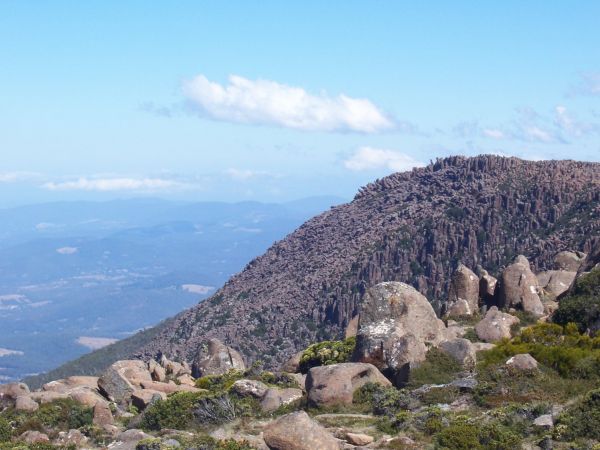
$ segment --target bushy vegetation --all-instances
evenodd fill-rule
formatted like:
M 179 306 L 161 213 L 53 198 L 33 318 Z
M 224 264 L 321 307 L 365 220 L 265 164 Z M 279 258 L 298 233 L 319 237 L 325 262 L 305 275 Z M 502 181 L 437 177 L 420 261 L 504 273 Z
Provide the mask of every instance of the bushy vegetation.
M 12 435 L 12 428 L 9 422 L 9 421 L 2 417 L 0 417 L 0 442 L 5 442 L 10 440 Z
M 518 354 L 529 353 L 540 363 L 554 370 L 562 377 L 574 379 L 595 379 L 600 378 L 600 337 L 592 338 L 585 334 L 580 334 L 575 324 L 569 324 L 564 327 L 556 324 L 540 323 L 522 330 L 520 335 L 510 340 L 503 340 L 493 349 L 482 354 L 482 367 L 503 362 L 510 357 Z
M 209 390 L 214 392 L 217 391 L 227 391 L 236 381 L 244 378 L 246 374 L 244 371 L 232 369 L 222 375 L 207 375 L 197 379 L 196 382 L 196 387 Z
M 560 415 L 556 428 L 555 437 L 564 440 L 572 440 L 578 438 L 584 438 L 600 440 L 600 389 L 596 389 L 586 394 L 583 398 Z
M 187 429 L 192 426 L 194 420 L 193 409 L 196 407 L 197 403 L 204 394 L 198 393 L 180 392 L 172 395 L 165 400 L 158 401 L 149 406 L 144 412 L 141 424 L 142 428 L 148 430 L 160 430 L 164 428 L 179 429 Z
M 437 348 L 432 348 L 427 353 L 425 361 L 416 368 L 410 371 L 408 386 L 415 388 L 427 384 L 443 384 L 448 383 L 453 380 L 462 369 L 461 365 L 454 359 Z
M 458 417 L 451 423 L 437 434 L 436 439 L 436 447 L 440 449 L 463 450 L 500 450 L 520 448 L 522 439 L 518 434 L 497 422 L 490 422 L 486 423 L 465 417 Z
M 8 422 L 12 423 L 11 432 L 15 435 L 19 435 L 25 431 L 30 430 L 35 430 L 46 433 L 50 432 L 55 433 L 59 431 L 66 431 L 70 429 L 76 429 L 92 424 L 93 414 L 92 409 L 70 399 L 63 399 L 40 405 L 39 409 L 34 412 L 17 411 L 13 409 L 9 409 L 2 412 L 0 416 L 0 434 L 4 435 L 6 428 L 2 426 L 2 422 Z
M 563 325 L 570 323 L 575 323 L 581 333 L 585 332 L 589 330 L 596 334 L 600 328 L 600 268 L 595 268 L 589 273 L 576 280 L 573 292 L 560 300 L 559 307 L 553 316 L 553 321 L 558 324 Z
M 324 341 L 309 346 L 302 354 L 300 362 L 300 372 L 307 373 L 310 368 L 318 366 L 347 362 L 349 361 L 356 345 L 356 337 L 351 337 L 341 341 Z
M 411 396 L 407 390 L 400 390 L 393 387 L 385 387 L 376 383 L 367 383 L 354 392 L 353 403 L 362 407 L 367 411 L 371 412 L 376 415 L 392 417 L 402 411 L 418 407 L 419 403 Z

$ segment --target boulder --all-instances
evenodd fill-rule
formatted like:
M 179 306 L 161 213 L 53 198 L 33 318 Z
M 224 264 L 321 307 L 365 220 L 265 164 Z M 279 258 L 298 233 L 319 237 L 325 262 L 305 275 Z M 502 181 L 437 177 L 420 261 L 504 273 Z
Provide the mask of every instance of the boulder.
M 142 381 L 140 388 L 145 389 L 152 390 L 162 392 L 168 395 L 177 392 L 201 392 L 204 390 L 185 384 L 176 384 L 172 382 L 166 383 L 157 382 L 153 381 Z
M 281 371 L 291 373 L 296 373 L 300 371 L 300 364 L 303 351 L 300 351 L 287 360 L 281 367 Z
M 114 424 L 114 419 L 112 413 L 107 402 L 98 402 L 93 409 L 93 424 L 102 427 Z
M 286 388 L 282 389 L 276 388 L 269 388 L 263 397 L 260 404 L 263 411 L 267 412 L 271 412 L 276 410 L 282 406 L 290 404 L 300 400 L 303 396 L 303 392 L 301 389 L 291 388 Z
M 42 404 L 45 404 L 53 402 L 57 400 L 62 400 L 70 398 L 68 393 L 64 393 L 48 391 L 34 391 L 28 395 L 35 401 Z
M 371 363 L 399 385 L 406 381 L 411 365 L 424 361 L 429 345 L 437 346 L 445 337 L 445 325 L 436 315 L 431 305 L 426 298 L 413 287 L 401 282 L 383 282 L 368 290 L 363 299 L 356 345 L 353 361 Z
M 207 343 L 207 348 L 206 355 L 196 362 L 194 367 L 193 374 L 196 377 L 211 375 L 221 375 L 233 369 L 238 370 L 245 370 L 245 364 L 242 357 L 239 352 L 225 345 L 217 339 L 210 339 Z
M 14 405 L 15 401 L 19 396 L 28 395 L 30 392 L 29 387 L 24 383 L 20 383 L 15 382 L 11 383 L 5 384 L 0 384 L 0 406 Z
M 97 390 L 98 386 L 98 377 L 88 376 L 72 376 L 65 379 L 56 380 L 45 384 L 42 386 L 42 390 L 47 391 L 63 393 L 70 393 L 74 389 L 86 388 L 92 390 Z
M 502 339 L 511 337 L 511 327 L 521 321 L 518 318 L 509 314 L 501 312 L 496 306 L 492 306 L 488 311 L 485 317 L 476 325 L 475 330 L 479 339 L 488 342 L 494 342 Z
M 346 437 L 347 442 L 353 445 L 358 446 L 364 446 L 369 444 L 374 441 L 373 437 L 363 433 L 357 433 L 347 432 Z
M 163 382 L 166 380 L 166 370 L 157 362 L 151 359 L 148 363 L 148 369 L 150 373 L 152 378 L 154 381 Z
M 152 382 L 152 377 L 145 363 L 139 360 L 122 360 L 114 363 L 104 372 L 98 380 L 98 386 L 103 394 L 110 400 L 120 404 L 124 404 L 128 402 L 132 394 L 136 388 L 140 388 L 142 382 Z
M 263 433 L 264 440 L 268 447 L 272 450 L 340 450 L 340 445 L 333 435 L 320 425 L 311 419 L 305 411 L 298 411 L 281 417 L 265 426 Z
M 488 274 L 488 272 L 482 269 L 481 274 L 479 281 L 479 291 L 481 300 L 484 305 L 491 306 L 495 304 L 496 291 L 497 285 L 498 280 L 494 277 Z
M 250 396 L 258 399 L 262 399 L 270 388 L 265 384 L 260 381 L 243 379 L 241 380 L 237 380 L 232 386 L 232 391 L 239 395 L 243 397 Z
M 67 432 L 63 431 L 59 432 L 56 440 L 56 444 L 60 446 L 73 446 L 78 447 L 82 446 L 88 442 L 88 438 L 80 431 L 76 429 L 71 429 Z
M 35 401 L 28 395 L 22 395 L 16 398 L 15 405 L 15 409 L 18 411 L 24 411 L 33 412 L 39 409 L 39 404 Z
M 28 444 L 34 444 L 49 443 L 50 441 L 49 437 L 45 434 L 38 431 L 32 430 L 28 430 L 23 433 L 19 436 L 19 440 L 23 441 Z
M 476 350 L 471 341 L 463 338 L 458 338 L 440 343 L 439 349 L 454 359 L 467 369 L 472 369 L 475 367 L 476 359 Z
M 384 377 L 376 367 L 367 363 L 342 363 L 331 365 L 314 367 L 309 370 L 306 381 L 306 387 L 309 403 L 314 406 L 329 406 L 343 404 L 347 405 L 352 404 L 354 392 L 368 382 L 376 383 L 386 386 L 391 386 L 390 381 Z
M 490 350 L 496 347 L 496 345 L 492 343 L 482 342 L 477 342 L 473 343 L 473 347 L 474 347 L 476 352 Z
M 554 260 L 554 265 L 556 270 L 570 271 L 577 272 L 584 261 L 587 255 L 581 252 L 561 251 L 555 255 Z
M 539 428 L 546 429 L 551 429 L 554 425 L 554 423 L 553 418 L 551 414 L 546 414 L 538 417 L 533 421 L 533 425 Z
M 99 394 L 97 390 L 92 390 L 88 388 L 82 387 L 80 388 L 76 388 L 70 391 L 67 395 L 72 399 L 86 406 L 90 407 L 94 407 L 96 403 L 105 401 L 104 397 Z
M 189 386 L 194 387 L 195 387 L 195 381 L 193 377 L 190 377 L 192 376 L 188 374 L 179 375 L 176 379 L 180 384 Z
M 168 396 L 163 392 L 154 390 L 144 389 L 140 389 L 134 391 L 131 396 L 131 401 L 132 405 L 136 407 L 138 411 L 142 411 L 149 405 L 154 402 L 158 400 L 165 400 Z
M 527 354 L 519 354 L 512 357 L 507 360 L 505 364 L 509 368 L 516 371 L 526 372 L 531 371 L 538 371 L 538 362 L 530 354 L 526 353 Z
M 479 293 L 479 280 L 475 273 L 461 263 L 454 272 L 451 278 L 448 301 L 451 306 L 448 311 L 449 315 L 471 315 L 478 311 Z M 454 306 L 460 301 L 460 307 Z
M 534 315 L 540 318 L 544 313 L 544 308 L 539 295 L 540 288 L 536 277 L 531 270 L 529 262 L 525 256 L 520 255 L 515 258 L 512 264 L 508 265 L 502 273 L 500 277 L 498 291 L 498 302 L 500 307 L 508 309 L 512 307 L 521 309 Z
M 563 293 L 567 291 L 575 279 L 577 272 L 566 271 L 562 270 L 552 270 L 539 273 L 537 276 L 538 282 L 540 287 L 549 299 L 549 300 L 553 300 L 560 296 Z

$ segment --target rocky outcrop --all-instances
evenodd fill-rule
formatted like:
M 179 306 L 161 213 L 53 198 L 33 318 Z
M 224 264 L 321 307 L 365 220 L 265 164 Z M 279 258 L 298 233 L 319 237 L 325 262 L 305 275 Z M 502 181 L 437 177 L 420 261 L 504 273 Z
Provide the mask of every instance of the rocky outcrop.
M 356 345 L 353 361 L 371 363 L 396 383 L 401 383 L 406 380 L 411 365 L 423 361 L 430 345 L 436 345 L 445 339 L 445 325 L 436 315 L 428 300 L 414 288 L 406 284 L 397 282 L 385 282 L 372 287 L 364 296 L 360 317 Z
M 473 344 L 469 340 L 462 338 L 457 338 L 452 340 L 444 341 L 439 345 L 439 349 L 450 356 L 467 369 L 472 369 L 475 367 L 476 359 L 476 349 Z
M 264 441 L 271 450 L 340 450 L 340 445 L 333 435 L 326 430 L 320 425 L 311 419 L 305 411 L 299 411 L 283 416 L 267 425 L 263 432 Z
M 561 251 L 554 256 L 554 269 L 559 270 L 573 272 L 577 272 L 585 259 L 587 255 L 583 252 Z
M 141 382 L 153 382 L 152 377 L 145 363 L 139 360 L 123 360 L 115 363 L 108 368 L 98 379 L 98 386 L 103 394 L 112 401 L 119 403 L 127 403 L 136 389 L 141 388 Z
M 448 315 L 456 317 L 467 315 L 472 315 L 478 311 L 479 295 L 479 279 L 474 272 L 461 263 L 451 277 L 449 294 L 448 299 Z
M 354 392 L 367 383 L 374 383 L 386 386 L 391 386 L 390 381 L 385 378 L 376 367 L 370 364 L 360 363 L 342 363 L 331 365 L 314 367 L 309 370 L 306 380 L 306 389 L 308 393 L 308 398 L 309 404 L 319 407 L 324 406 L 330 406 L 343 404 L 347 405 L 352 404 Z
M 537 274 L 538 283 L 545 300 L 554 300 L 569 289 L 575 278 L 578 273 L 574 271 L 556 270 L 552 270 L 550 271 L 545 271 Z
M 269 388 L 262 398 L 260 403 L 261 407 L 264 412 L 272 412 L 283 406 L 291 404 L 301 400 L 303 396 L 303 392 L 301 389 L 291 388 Z
M 509 314 L 501 312 L 496 306 L 489 309 L 485 317 L 477 324 L 475 328 L 477 336 L 482 340 L 491 343 L 502 339 L 511 337 L 511 327 L 521 321 L 518 318 Z
M 233 369 L 238 370 L 245 370 L 245 365 L 242 356 L 234 349 L 225 345 L 219 339 L 209 339 L 206 345 L 206 353 L 201 356 L 199 360 L 194 363 L 193 370 L 193 374 L 197 377 L 209 375 L 221 375 Z
M 482 304 L 489 306 L 494 306 L 496 299 L 496 292 L 497 284 L 498 280 L 494 277 L 489 274 L 486 270 L 482 270 L 481 273 L 479 283 L 479 288 L 480 296 Z
M 534 315 L 540 317 L 544 314 L 544 308 L 539 295 L 540 290 L 537 278 L 531 270 L 529 262 L 525 256 L 519 255 L 515 259 L 502 273 L 499 279 L 498 293 L 499 299 L 499 306 L 507 309 L 511 307 L 521 309 Z
M 508 359 L 505 364 L 509 368 L 515 371 L 525 372 L 530 371 L 536 371 L 538 368 L 538 362 L 530 354 L 526 353 L 527 354 L 518 354 Z

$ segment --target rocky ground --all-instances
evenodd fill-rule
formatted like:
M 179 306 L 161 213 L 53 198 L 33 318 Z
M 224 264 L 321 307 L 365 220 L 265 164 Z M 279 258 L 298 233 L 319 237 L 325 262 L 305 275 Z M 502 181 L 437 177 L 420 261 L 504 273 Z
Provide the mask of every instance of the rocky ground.
M 448 309 L 440 320 L 426 297 L 407 284 L 396 282 L 379 283 L 365 293 L 359 318 L 348 326 L 346 340 L 319 342 L 292 356 L 277 372 L 264 371 L 260 360 L 247 368 L 241 353 L 215 339 L 205 341 L 201 358 L 192 363 L 173 361 L 162 355 L 153 360 L 118 360 L 99 377 L 75 376 L 45 384 L 40 390 L 32 391 L 23 383 L 0 385 L 0 449 L 102 448 L 148 450 L 171 449 L 262 449 L 295 450 L 369 448 L 409 449 L 416 448 L 461 449 L 600 449 L 600 337 L 594 337 L 600 327 L 600 269 L 596 247 L 589 256 L 574 252 L 560 252 L 554 258 L 554 269 L 534 274 L 526 257 L 519 255 L 495 279 L 481 269 L 478 274 L 461 264 L 451 277 Z

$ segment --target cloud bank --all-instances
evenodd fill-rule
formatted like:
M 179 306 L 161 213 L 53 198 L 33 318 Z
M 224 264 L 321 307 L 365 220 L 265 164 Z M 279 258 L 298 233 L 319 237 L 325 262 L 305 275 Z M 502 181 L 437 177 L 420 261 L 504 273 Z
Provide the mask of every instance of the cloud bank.
M 426 165 L 408 155 L 396 151 L 385 149 L 381 149 L 370 147 L 361 147 L 349 158 L 344 161 L 344 166 L 348 169 L 354 171 L 362 171 L 380 169 L 385 169 L 397 172 L 410 170 L 415 167 L 422 167 Z
M 325 94 L 313 95 L 299 87 L 294 87 L 268 80 L 251 80 L 235 75 L 230 75 L 227 86 L 209 81 L 203 74 L 184 84 L 184 93 L 193 109 L 201 115 L 216 120 L 247 124 L 270 125 L 309 131 L 331 131 L 373 133 L 394 129 L 397 124 L 368 99 L 347 97 L 344 93 L 332 98 Z
M 73 190 L 106 192 L 115 191 L 154 191 L 184 187 L 182 183 L 176 181 L 158 178 L 90 178 L 82 177 L 74 181 L 56 182 L 49 182 L 42 185 L 42 188 L 53 191 L 75 191 Z

